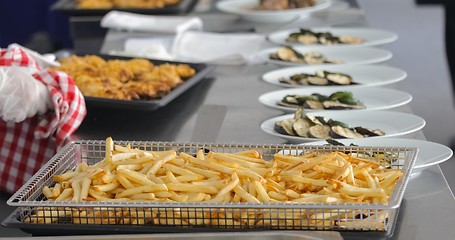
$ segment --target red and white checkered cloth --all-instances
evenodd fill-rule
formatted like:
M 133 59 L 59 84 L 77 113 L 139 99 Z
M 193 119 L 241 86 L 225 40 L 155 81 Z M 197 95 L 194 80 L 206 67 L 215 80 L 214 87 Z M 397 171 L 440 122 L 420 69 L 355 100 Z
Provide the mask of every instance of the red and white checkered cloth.
M 84 98 L 76 86 L 72 78 L 65 73 L 56 71 L 49 71 L 42 68 L 33 57 L 23 49 L 17 46 L 14 46 L 7 49 L 0 49 L 0 66 L 17 66 L 31 68 L 37 71 L 32 75 L 37 81 L 41 81 L 48 89 L 54 108 L 41 115 L 36 115 L 19 123 L 11 122 L 6 122 L 0 119 L 0 191 L 12 193 L 22 186 L 46 162 L 55 154 L 58 148 L 62 147 L 74 132 L 80 125 L 86 114 L 86 110 Z

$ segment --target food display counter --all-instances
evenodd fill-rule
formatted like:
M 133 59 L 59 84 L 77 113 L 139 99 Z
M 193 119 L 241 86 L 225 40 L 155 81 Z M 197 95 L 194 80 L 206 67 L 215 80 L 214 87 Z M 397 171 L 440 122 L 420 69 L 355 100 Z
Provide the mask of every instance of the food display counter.
M 286 141 L 277 137 L 272 137 L 262 131 L 259 126 L 266 119 L 283 114 L 284 112 L 266 107 L 258 101 L 258 97 L 266 92 L 281 89 L 265 82 L 260 78 L 264 73 L 281 67 L 270 64 L 261 64 L 259 65 L 229 66 L 218 65 L 211 75 L 164 108 L 152 112 L 142 111 L 114 110 L 100 109 L 90 111 L 86 120 L 77 133 L 78 137 L 85 139 L 104 139 L 108 134 L 117 139 L 154 140 L 185 142 L 194 140 L 211 141 L 222 143 L 285 143 Z M 391 239 L 450 239 L 455 233 L 451 225 L 455 219 L 454 214 L 455 209 L 453 193 L 446 182 L 439 166 L 435 165 L 424 169 L 411 178 L 403 200 L 395 231 Z M 304 27 L 323 26 L 327 24 L 337 25 L 335 19 L 342 26 L 364 26 L 368 24 L 361 12 L 353 10 L 349 13 L 336 15 L 332 19 L 323 15 L 307 21 L 284 24 L 257 24 L 240 20 L 236 17 L 218 13 L 202 13 L 198 14 L 204 21 L 206 31 L 227 31 L 231 29 L 249 30 L 254 29 L 258 32 L 263 33 L 299 26 Z M 110 31 L 106 37 L 101 51 L 105 53 L 122 48 L 125 40 L 130 37 L 145 37 L 145 34 Z M 347 239 L 373 239 L 374 236 L 363 233 L 343 236 Z M 422 130 L 402 137 L 417 139 L 425 139 Z M 394 109 L 396 111 L 413 113 L 408 105 Z M 205 121 L 197 114 L 202 105 L 204 110 L 200 115 L 208 117 L 204 125 L 196 121 Z M 222 121 L 217 125 L 209 120 Z M 207 128 L 195 127 L 201 125 Z M 393 84 L 391 88 L 398 88 Z
M 247 144 L 251 143 L 270 144 L 288 143 L 284 139 L 270 135 L 261 130 L 260 125 L 266 120 L 276 116 L 283 115 L 283 111 L 267 107 L 259 102 L 259 95 L 282 88 L 261 80 L 263 74 L 282 67 L 268 63 L 266 64 L 236 65 L 213 65 L 210 72 L 201 80 L 165 106 L 154 110 L 131 110 L 121 106 L 101 107 L 88 105 L 88 115 L 74 136 L 80 139 L 101 140 L 109 136 L 119 140 L 143 140 L 185 142 L 210 142 L 228 144 Z M 454 195 L 449 187 L 439 166 L 433 165 L 414 173 L 409 182 L 401 205 L 396 225 L 392 235 L 386 235 L 368 232 L 356 232 L 324 233 L 310 232 L 303 238 L 306 232 L 295 232 L 267 231 L 256 235 L 262 239 L 294 239 L 339 239 L 340 235 L 345 239 L 451 239 L 455 234 L 455 230 L 452 226 L 455 219 Z M 217 12 L 210 6 L 208 11 L 191 13 L 204 21 L 204 31 L 223 32 L 255 32 L 265 34 L 284 29 L 300 27 L 322 27 L 326 26 L 363 27 L 368 25 L 361 10 L 353 8 L 347 11 L 320 13 L 308 20 L 268 24 L 244 21 L 235 16 Z M 140 37 L 163 36 L 144 33 L 137 33 L 108 30 L 100 53 L 107 54 L 114 50 L 121 50 L 127 38 Z M 170 234 L 139 234 L 141 235 L 93 236 L 59 236 L 58 239 L 106 239 L 112 237 L 126 239 L 133 239 L 137 237 L 144 239 L 154 239 L 158 236 L 164 239 L 179 236 Z M 187 237 L 195 236 L 199 238 L 253 239 L 254 233 L 229 233 L 223 232 L 218 235 L 211 233 L 196 235 L 187 235 Z M 417 131 L 400 137 L 425 140 L 422 131 Z M 398 112 L 412 113 L 412 109 L 407 105 L 392 109 Z M 398 88 L 393 83 L 389 88 Z M 274 46 L 271 42 L 268 46 Z

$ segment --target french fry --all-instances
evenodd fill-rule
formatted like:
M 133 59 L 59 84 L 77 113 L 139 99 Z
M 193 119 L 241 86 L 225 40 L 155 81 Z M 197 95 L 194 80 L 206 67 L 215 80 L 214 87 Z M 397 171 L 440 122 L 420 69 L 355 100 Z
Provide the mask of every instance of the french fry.
M 170 183 L 180 183 L 172 172 L 167 170 L 166 173 L 166 177 L 162 179 L 164 181 Z
M 54 196 L 54 195 L 52 191 L 48 186 L 44 186 L 42 191 L 45 197 L 50 199 L 55 197 Z
M 212 158 L 224 163 L 234 163 L 239 165 L 240 166 L 251 168 L 264 168 L 264 164 L 250 161 L 244 160 L 245 159 L 249 159 L 245 157 L 237 156 L 234 154 L 228 154 L 218 153 L 214 153 L 212 156 Z
M 133 152 L 124 152 L 122 153 L 113 154 L 112 157 L 112 163 L 115 164 L 118 162 L 128 162 L 124 160 L 128 160 L 130 161 L 137 157 L 138 155 L 137 153 Z
M 127 189 L 116 195 L 115 198 L 122 198 L 136 194 L 141 193 L 153 192 L 158 191 L 167 191 L 168 189 L 168 187 L 164 184 L 155 184 L 153 185 L 149 185 L 143 186 Z
M 108 200 L 108 197 L 104 196 L 107 194 L 104 192 L 99 192 L 93 189 L 89 189 L 89 196 L 90 196 L 97 200 L 98 201 L 103 201 Z
M 188 161 L 196 165 L 206 167 L 210 169 L 210 170 L 214 170 L 222 173 L 230 175 L 233 173 L 233 169 L 220 164 L 216 163 L 212 161 L 207 161 L 198 159 L 191 156 L 188 159 L 190 160 Z
M 76 171 L 70 171 L 63 173 L 64 174 L 54 176 L 54 181 L 59 182 L 63 182 L 68 180 L 74 177 L 78 174 Z
M 262 200 L 264 202 L 270 202 L 271 200 L 267 193 L 265 189 L 259 181 L 254 181 L 254 186 L 258 195 L 258 199 Z
M 80 182 L 72 182 L 71 186 L 73 190 L 73 196 L 71 201 L 80 201 L 81 199 L 81 187 Z
M 110 183 L 116 178 L 116 174 L 114 174 L 109 171 L 107 171 L 105 175 L 101 177 L 101 181 L 104 183 Z
M 227 196 L 229 196 L 229 194 L 239 183 L 239 179 L 235 171 L 232 175 L 232 181 L 225 186 L 220 190 L 218 192 L 215 197 L 210 200 L 210 202 L 229 202 L 224 198 Z
M 233 189 L 235 193 L 239 195 L 241 198 L 245 199 L 246 202 L 253 203 L 260 203 L 260 201 L 258 199 L 248 192 L 243 188 L 239 185 L 238 185 Z
M 135 171 L 134 171 L 127 169 L 124 169 L 117 171 L 117 174 L 125 177 L 129 180 L 137 183 L 143 185 L 154 185 L 155 183 L 147 178 L 146 176 Z
M 282 202 L 287 200 L 287 196 L 283 194 L 279 193 L 275 191 L 269 191 L 267 194 L 272 198 L 279 201 L 283 201 Z
M 260 153 L 256 150 L 245 150 L 247 151 L 242 151 L 234 153 L 235 155 L 247 157 L 246 159 L 247 159 L 252 162 L 255 162 L 259 163 L 264 162 L 262 161 Z
M 62 201 L 70 197 L 73 193 L 73 189 L 71 188 L 68 188 L 64 189 L 62 193 L 54 200 L 56 201 Z
M 299 198 L 300 196 L 300 194 L 295 191 L 292 190 L 292 189 L 289 189 L 285 190 L 285 195 L 292 198 Z
M 108 192 L 113 190 L 119 187 L 120 184 L 117 182 L 114 182 L 110 183 L 102 185 L 95 185 L 94 184 L 93 189 L 100 192 Z M 87 188 L 87 194 L 88 192 L 88 186 Z
M 190 202 L 202 202 L 204 199 L 206 195 L 205 193 L 193 193 L 188 195 L 189 197 L 187 201 Z
M 146 174 L 147 176 L 151 175 L 156 174 L 163 164 L 175 158 L 176 156 L 176 155 L 175 151 L 168 151 L 167 154 L 163 155 L 160 156 L 155 159 L 155 162 L 148 172 Z
M 106 140 L 105 157 L 105 158 L 107 162 L 111 162 L 112 161 L 112 157 L 113 153 L 112 153 L 114 149 L 114 145 L 113 140 L 111 137 L 108 137 Z
M 197 185 L 185 183 L 170 183 L 166 185 L 168 189 L 172 191 L 191 192 L 199 192 L 211 194 L 216 194 L 218 191 L 218 189 L 212 186 L 206 185 Z
M 129 199 L 136 200 L 151 200 L 155 199 L 155 194 L 151 193 L 139 193 L 137 194 L 136 194 L 129 196 Z
M 327 182 L 327 180 L 321 179 L 314 179 L 306 177 L 298 176 L 283 176 L 283 180 L 294 181 L 292 182 L 302 183 L 311 184 L 315 186 L 326 187 L 330 185 Z
M 89 178 L 84 178 L 82 181 L 81 186 L 80 199 L 78 200 L 83 201 L 87 200 L 88 194 L 92 180 Z M 118 183 L 116 187 L 117 189 L 118 185 Z
M 58 197 L 60 194 L 62 190 L 62 187 L 60 183 L 56 183 L 52 189 L 52 193 L 54 198 Z
M 206 177 L 207 178 L 219 177 L 222 174 L 219 172 L 213 171 L 205 169 L 202 169 L 195 166 L 187 165 L 186 168 L 191 171 L 195 173 Z
M 170 192 L 170 196 L 169 198 L 177 202 L 187 202 L 189 198 L 189 196 L 184 194 L 178 194 L 174 192 Z
M 182 176 L 176 177 L 177 181 L 180 182 L 195 182 L 200 181 L 204 178 L 202 176 L 190 175 L 185 175 L 187 176 Z
M 121 160 L 113 161 L 113 164 L 118 165 L 126 165 L 141 164 L 147 162 L 148 162 L 154 159 L 154 157 L 152 156 L 151 156 L 140 157 L 142 158 L 131 159 L 129 158 Z M 136 152 L 135 154 L 137 155 Z
M 122 175 L 118 175 L 117 173 L 116 178 L 117 180 L 124 188 L 129 189 L 136 187 L 124 176 Z
M 163 167 L 168 170 L 176 174 L 183 175 L 181 176 L 189 175 L 196 176 L 202 178 L 203 178 L 203 176 L 192 171 L 179 167 L 176 166 L 171 164 L 164 164 Z

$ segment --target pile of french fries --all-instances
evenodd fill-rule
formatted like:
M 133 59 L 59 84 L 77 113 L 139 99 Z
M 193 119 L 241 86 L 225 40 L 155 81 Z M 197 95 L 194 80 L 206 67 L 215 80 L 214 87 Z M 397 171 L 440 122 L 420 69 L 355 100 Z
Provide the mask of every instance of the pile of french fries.
M 402 170 L 386 168 L 373 159 L 365 159 L 341 152 L 312 152 L 297 156 L 286 154 L 276 153 L 273 160 L 265 161 L 257 150 L 253 150 L 231 153 L 204 152 L 201 148 L 193 155 L 184 152 L 168 151 L 145 151 L 115 144 L 109 137 L 106 141 L 106 151 L 104 160 L 92 165 L 81 163 L 73 170 L 54 176 L 55 185 L 51 187 L 47 186 L 43 187 L 43 195 L 50 201 L 63 201 L 82 202 L 86 201 L 157 202 L 183 202 L 234 203 L 290 203 L 355 204 L 368 203 L 387 204 L 396 183 L 403 175 Z M 144 208 L 139 211 L 131 212 L 117 207 L 108 211 L 66 208 L 41 208 L 30 221 L 44 223 L 56 222 L 48 216 L 73 217 L 73 223 L 124 224 L 205 225 L 247 226 L 252 227 L 285 224 L 291 226 L 300 225 L 357 227 L 370 226 L 372 220 L 384 223 L 388 215 L 379 211 L 374 214 L 365 211 L 335 210 L 308 211 L 289 209 L 277 209 L 266 211 L 256 211 L 246 208 L 235 211 L 227 211 L 223 208 L 207 212 L 185 211 L 177 208 L 162 212 Z M 342 221 L 346 219 L 359 218 L 359 214 L 363 216 L 355 221 Z

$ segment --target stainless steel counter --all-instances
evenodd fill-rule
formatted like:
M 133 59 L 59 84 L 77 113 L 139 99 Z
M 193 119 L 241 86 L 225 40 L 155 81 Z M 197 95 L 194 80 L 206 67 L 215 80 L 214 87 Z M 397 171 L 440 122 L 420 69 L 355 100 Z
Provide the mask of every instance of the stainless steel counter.
M 217 66 L 215 70 L 210 77 L 202 81 L 165 107 L 152 112 L 143 111 L 115 110 L 89 108 L 87 118 L 76 133 L 77 137 L 84 139 L 103 139 L 110 136 L 118 140 L 161 140 L 183 142 L 191 141 L 196 122 L 198 109 L 203 105 L 220 105 L 226 107 L 227 113 L 215 141 L 219 143 L 285 143 L 282 139 L 268 135 L 260 130 L 259 126 L 262 121 L 275 116 L 283 114 L 283 112 L 266 107 L 259 103 L 258 98 L 261 94 L 281 88 L 262 81 L 260 78 L 263 73 L 278 68 L 278 66 L 263 64 L 265 65 L 235 66 Z M 425 169 L 412 177 L 405 194 L 395 232 L 390 239 L 452 239 L 455 234 L 455 230 L 452 226 L 455 221 L 455 203 L 453 194 L 446 181 L 438 165 Z M 221 14 L 196 14 L 204 20 L 206 31 L 227 31 L 231 29 L 249 29 L 254 28 L 258 32 L 263 33 L 283 28 L 299 26 L 319 26 L 341 24 L 345 26 L 361 26 L 366 24 L 361 11 L 356 9 L 335 16 L 319 15 L 316 19 L 305 22 L 294 22 L 287 25 L 279 24 L 274 25 L 254 24 L 242 21 L 232 16 Z M 107 34 L 101 51 L 105 53 L 113 49 L 118 50 L 122 49 L 124 40 L 129 37 L 151 36 L 146 34 L 137 34 L 111 31 Z M 370 234 L 342 234 L 345 239 L 386 239 Z M 425 139 L 424 134 L 420 131 L 403 137 Z M 405 106 L 394 110 L 398 111 L 413 112 L 409 107 Z

